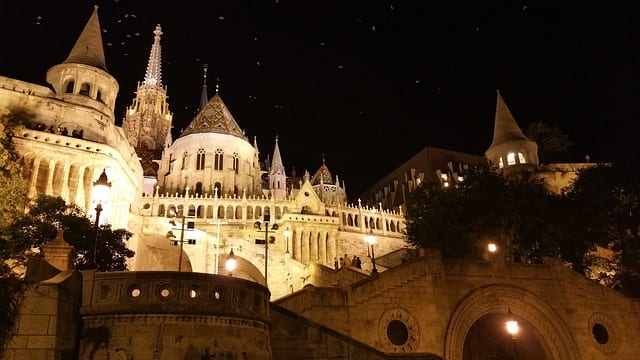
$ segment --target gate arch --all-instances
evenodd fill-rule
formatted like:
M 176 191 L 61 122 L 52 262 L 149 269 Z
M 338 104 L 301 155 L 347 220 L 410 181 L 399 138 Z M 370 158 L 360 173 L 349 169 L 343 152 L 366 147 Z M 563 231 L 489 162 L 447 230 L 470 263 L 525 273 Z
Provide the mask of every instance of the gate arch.
M 548 359 L 578 360 L 577 347 L 565 323 L 547 303 L 534 294 L 524 289 L 509 285 L 488 285 L 470 292 L 456 307 L 450 319 L 446 331 L 444 349 L 444 358 L 448 360 L 463 360 L 463 350 L 466 337 L 474 323 L 483 316 L 493 313 L 506 313 L 508 309 L 531 324 L 542 347 Z

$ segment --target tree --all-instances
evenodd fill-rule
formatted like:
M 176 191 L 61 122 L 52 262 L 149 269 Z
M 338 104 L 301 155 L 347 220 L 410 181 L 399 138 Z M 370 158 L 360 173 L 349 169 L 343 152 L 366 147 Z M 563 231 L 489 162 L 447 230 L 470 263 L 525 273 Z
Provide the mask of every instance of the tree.
M 16 247 L 9 234 L 8 227 L 24 210 L 28 201 L 26 194 L 26 184 L 23 180 L 20 173 L 22 163 L 19 156 L 12 143 L 13 134 L 19 129 L 19 122 L 15 115 L 6 109 L 0 109 L 0 356 L 15 327 L 18 316 L 19 304 L 28 284 L 17 270 L 23 265 L 20 261 L 20 248 Z
M 577 178 L 565 193 L 566 199 L 574 211 L 566 230 L 584 243 L 582 253 L 573 254 L 572 263 L 579 269 L 583 270 L 587 275 L 603 284 L 616 288 L 628 295 L 640 296 L 640 163 L 636 157 L 623 154 L 611 163 L 597 166 L 580 171 Z
M 524 134 L 529 138 L 538 144 L 538 151 L 540 163 L 558 161 L 558 158 L 566 156 L 571 150 L 573 145 L 569 138 L 565 133 L 555 126 L 547 124 L 541 121 L 529 123 L 524 130 Z
M 426 182 L 408 196 L 407 208 L 408 241 L 415 246 L 439 248 L 446 257 L 481 257 L 488 241 L 495 242 L 508 249 L 512 253 L 522 257 L 524 261 L 543 255 L 557 255 L 558 251 L 557 238 L 554 234 L 555 224 L 553 209 L 558 199 L 546 190 L 542 182 L 531 180 L 507 179 L 493 170 L 485 169 L 469 173 L 463 182 L 453 188 L 444 188 L 438 183 Z
M 42 195 L 33 202 L 28 212 L 16 221 L 12 227 L 13 237 L 26 245 L 38 247 L 41 251 L 42 245 L 54 239 L 59 229 L 64 230 L 64 239 L 75 248 L 75 267 L 80 270 L 97 268 L 98 271 L 122 271 L 127 270 L 126 259 L 134 256 L 134 252 L 126 247 L 126 242 L 133 234 L 125 229 L 119 229 L 113 230 L 109 224 L 100 225 L 96 236 L 95 223 L 91 222 L 80 208 L 75 205 L 67 205 L 62 198 Z

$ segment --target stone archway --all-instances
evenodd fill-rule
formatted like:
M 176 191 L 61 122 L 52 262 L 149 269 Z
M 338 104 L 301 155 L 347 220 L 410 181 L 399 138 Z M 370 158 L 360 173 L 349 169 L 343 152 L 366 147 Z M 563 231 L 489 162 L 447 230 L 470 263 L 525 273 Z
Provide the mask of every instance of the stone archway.
M 262 273 L 252 262 L 245 258 L 234 253 L 234 257 L 236 261 L 236 267 L 232 274 L 232 276 L 252 281 L 264 286 L 266 285 L 265 279 Z M 226 268 L 226 260 L 229 259 L 229 254 L 219 256 L 221 257 L 218 266 L 218 274 L 225 275 L 229 275 L 229 272 Z
M 445 337 L 444 358 L 448 360 L 463 360 L 463 351 L 466 337 L 472 326 L 477 320 L 486 315 L 494 313 L 506 313 L 509 308 L 515 315 L 525 320 L 533 329 L 548 359 L 578 360 L 577 349 L 575 342 L 563 321 L 546 302 L 527 290 L 515 286 L 499 284 L 501 285 L 489 285 L 475 290 L 467 295 L 458 305 L 450 318 Z

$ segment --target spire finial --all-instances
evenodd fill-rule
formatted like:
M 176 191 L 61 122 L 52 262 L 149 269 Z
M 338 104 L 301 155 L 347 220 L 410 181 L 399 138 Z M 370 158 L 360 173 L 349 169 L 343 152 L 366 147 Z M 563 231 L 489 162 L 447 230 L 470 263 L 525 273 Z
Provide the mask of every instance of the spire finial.
M 206 63 L 204 63 L 203 66 L 203 82 L 204 86 L 206 86 L 207 72 L 208 68 L 208 64 Z
M 323 152 L 321 153 L 322 159 L 322 163 L 325 164 L 325 153 Z
M 218 94 L 219 90 L 219 82 L 220 80 L 218 76 L 216 79 L 216 86 L 215 93 Z

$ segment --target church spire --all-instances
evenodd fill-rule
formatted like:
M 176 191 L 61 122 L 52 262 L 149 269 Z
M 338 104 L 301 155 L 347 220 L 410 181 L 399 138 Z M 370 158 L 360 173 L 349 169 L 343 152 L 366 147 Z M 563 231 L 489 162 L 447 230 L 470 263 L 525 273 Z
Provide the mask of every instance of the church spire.
M 285 199 L 287 192 L 286 177 L 285 170 L 280 153 L 278 142 L 278 136 L 276 136 L 275 142 L 275 146 L 272 160 L 270 165 L 269 174 L 269 189 L 271 190 L 272 194 L 275 199 Z
M 161 51 L 160 40 L 163 33 L 160 24 L 157 24 L 153 33 L 154 33 L 154 41 L 152 45 L 148 63 L 144 81 L 143 82 L 144 85 L 157 86 L 162 87 L 161 70 Z
M 67 58 L 63 63 L 75 63 L 89 65 L 107 71 L 103 45 L 98 14 L 98 6 L 94 4 L 94 9 L 91 16 Z
M 207 75 L 208 65 L 206 62 L 203 66 L 203 83 L 201 96 L 199 110 L 205 109 L 204 108 L 208 102 L 207 79 Z M 217 90 L 216 88 L 216 92 L 217 94 Z
M 278 142 L 278 136 L 276 136 L 275 143 L 275 147 L 271 164 L 270 174 L 285 174 L 285 170 L 282 159 L 280 153 Z

